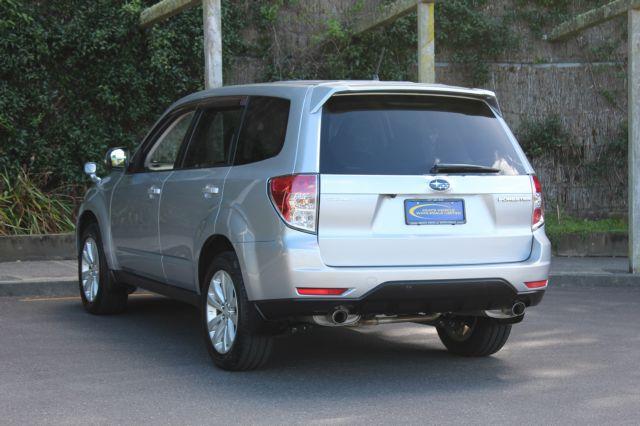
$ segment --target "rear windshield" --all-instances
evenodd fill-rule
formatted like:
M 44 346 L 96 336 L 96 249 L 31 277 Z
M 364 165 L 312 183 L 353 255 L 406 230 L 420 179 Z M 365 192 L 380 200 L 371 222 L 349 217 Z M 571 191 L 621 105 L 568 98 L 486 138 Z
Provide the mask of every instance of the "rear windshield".
M 499 169 L 501 174 L 511 175 L 526 174 L 525 168 L 516 150 L 502 126 L 488 105 L 482 101 L 463 98 L 411 95 L 338 95 L 329 100 L 323 110 L 321 137 L 321 174 L 418 175 L 428 174 L 436 163 L 478 165 Z

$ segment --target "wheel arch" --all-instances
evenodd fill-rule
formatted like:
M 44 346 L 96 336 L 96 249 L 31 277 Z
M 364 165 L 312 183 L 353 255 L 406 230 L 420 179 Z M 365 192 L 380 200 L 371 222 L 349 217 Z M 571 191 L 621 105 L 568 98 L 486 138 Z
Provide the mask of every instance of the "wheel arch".
M 217 255 L 226 251 L 231 251 L 235 252 L 233 245 L 229 239 L 225 236 L 220 234 L 216 234 L 208 237 L 201 248 L 198 257 L 198 267 L 197 271 L 198 285 L 198 289 L 202 290 L 203 283 L 209 262 Z
M 104 251 L 107 264 L 110 269 L 116 269 L 113 257 L 111 241 L 109 233 L 110 230 L 108 222 L 106 222 L 106 218 L 102 218 L 98 210 L 91 208 L 86 208 L 83 205 L 76 221 L 76 241 L 77 253 L 80 252 L 82 243 L 81 239 L 83 233 L 89 225 L 95 223 L 98 227 L 100 233 L 102 244 L 102 248 Z
M 85 210 L 85 211 L 81 213 L 77 220 L 76 228 L 77 232 L 76 233 L 77 237 L 76 239 L 78 251 L 80 249 L 81 241 L 81 237 L 86 228 L 92 223 L 96 223 L 100 229 L 99 218 L 95 215 L 93 211 L 89 210 Z

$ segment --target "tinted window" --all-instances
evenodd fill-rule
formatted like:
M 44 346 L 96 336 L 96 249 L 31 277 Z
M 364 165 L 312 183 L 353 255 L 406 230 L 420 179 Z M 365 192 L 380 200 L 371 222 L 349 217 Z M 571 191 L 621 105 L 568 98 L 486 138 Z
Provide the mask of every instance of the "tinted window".
M 268 97 L 251 97 L 248 105 L 243 127 L 240 133 L 234 163 L 238 165 L 260 161 L 273 157 L 279 153 L 284 143 L 289 113 L 290 101 L 285 99 Z
M 229 164 L 231 143 L 238 129 L 242 111 L 241 106 L 236 107 L 214 108 L 206 110 L 202 113 L 188 147 L 183 164 L 183 168 L 199 168 L 219 166 Z
M 427 175 L 435 163 L 468 164 L 499 168 L 502 174 L 524 174 L 525 169 L 507 134 L 486 103 L 476 100 L 446 97 L 399 95 L 352 95 L 333 97 L 323 108 L 321 139 L 321 173 L 333 174 Z
M 180 148 L 188 130 L 194 115 L 193 111 L 182 115 L 172 122 L 169 126 L 158 139 L 147 155 L 145 162 L 145 168 L 149 170 L 172 170 Z

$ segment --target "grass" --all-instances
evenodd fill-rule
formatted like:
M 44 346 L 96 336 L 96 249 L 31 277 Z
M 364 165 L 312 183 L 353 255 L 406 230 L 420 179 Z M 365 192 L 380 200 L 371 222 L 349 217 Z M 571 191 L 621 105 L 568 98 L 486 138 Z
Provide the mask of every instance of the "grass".
M 74 227 L 73 212 L 73 198 L 53 193 L 46 193 L 41 190 L 37 180 L 21 169 L 15 173 L 5 171 L 0 173 L 0 236 L 8 235 L 52 234 L 72 231 Z
M 547 214 L 545 217 L 545 227 L 546 233 L 552 242 L 557 241 L 562 236 L 568 234 L 576 234 L 586 236 L 595 233 L 611 233 L 626 234 L 628 231 L 627 220 L 615 218 L 599 219 L 582 219 L 566 216 L 561 217 L 560 222 L 554 214 Z

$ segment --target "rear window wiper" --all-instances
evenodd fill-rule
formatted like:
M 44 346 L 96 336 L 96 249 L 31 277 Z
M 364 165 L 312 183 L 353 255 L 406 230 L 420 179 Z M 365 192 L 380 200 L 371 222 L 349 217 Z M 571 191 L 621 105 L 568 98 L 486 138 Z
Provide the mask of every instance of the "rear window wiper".
M 439 163 L 435 163 L 429 172 L 433 174 L 436 173 L 499 173 L 500 169 L 485 166 L 469 164 L 457 164 Z

